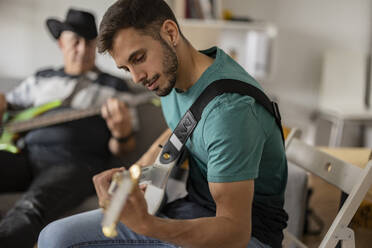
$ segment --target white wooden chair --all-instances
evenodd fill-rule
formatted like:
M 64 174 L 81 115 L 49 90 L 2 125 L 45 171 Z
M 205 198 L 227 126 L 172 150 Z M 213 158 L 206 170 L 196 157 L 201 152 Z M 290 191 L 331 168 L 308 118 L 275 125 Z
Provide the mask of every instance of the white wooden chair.
M 354 231 L 348 227 L 351 220 L 366 194 L 372 183 L 372 160 L 370 160 L 364 169 L 363 169 L 341 160 L 319 150 L 313 146 L 307 144 L 294 137 L 290 139 L 286 143 L 286 152 L 288 160 L 309 172 L 314 174 L 320 177 L 329 183 L 337 187 L 349 195 L 331 225 L 323 239 L 319 247 L 326 248 L 335 247 L 339 240 L 343 247 L 355 247 Z M 299 247 L 307 247 L 287 231 L 284 231 L 285 241 L 291 240 Z M 286 241 L 283 245 L 289 245 Z
M 306 218 L 306 202 L 308 186 L 308 174 L 306 171 L 290 162 L 288 162 L 288 178 L 287 185 L 285 193 L 285 201 L 284 208 L 287 212 L 289 217 L 285 231 L 289 233 L 289 235 L 293 236 L 291 240 L 296 239 L 302 238 L 305 218 Z M 283 129 L 285 138 L 285 147 L 287 147 L 290 143 L 293 138 L 301 138 L 301 131 L 297 128 L 293 127 L 289 128 L 283 125 Z M 296 244 L 292 244 L 287 248 L 294 248 Z
M 302 133 L 301 134 L 301 130 L 295 127 L 290 128 L 284 127 L 283 126 L 283 130 L 287 130 L 284 133 L 288 132 L 288 135 L 284 134 L 285 136 L 285 147 L 286 149 L 289 144 L 290 144 L 292 139 L 297 138 L 299 139 L 300 138 Z

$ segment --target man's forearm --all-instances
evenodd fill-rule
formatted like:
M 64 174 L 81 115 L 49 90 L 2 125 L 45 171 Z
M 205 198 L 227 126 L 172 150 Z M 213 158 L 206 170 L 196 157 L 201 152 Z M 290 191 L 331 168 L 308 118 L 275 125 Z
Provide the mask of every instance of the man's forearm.
M 157 138 L 146 152 L 141 157 L 136 163 L 137 164 L 141 166 L 145 166 L 150 165 L 154 163 L 158 155 L 161 150 L 161 147 L 158 145 L 164 145 L 166 141 L 167 141 L 171 134 L 172 133 L 170 129 L 167 129 Z
M 238 247 L 246 247 L 249 242 L 251 234 L 251 227 L 250 223 L 247 223 L 224 216 L 192 219 L 190 220 L 181 220 L 167 219 L 151 216 L 151 224 L 146 226 L 140 232 L 144 235 L 184 247 L 191 247 L 195 248 L 202 247 L 204 248 L 209 247 L 227 247 L 231 248 Z

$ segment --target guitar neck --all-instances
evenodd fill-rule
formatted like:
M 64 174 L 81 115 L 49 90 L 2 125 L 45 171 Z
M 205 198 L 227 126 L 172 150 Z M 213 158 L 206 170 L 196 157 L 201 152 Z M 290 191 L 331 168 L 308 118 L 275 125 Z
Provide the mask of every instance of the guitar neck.
M 32 119 L 25 121 L 16 122 L 12 122 L 5 124 L 4 129 L 10 132 L 17 133 L 31 130 L 37 128 L 63 123 L 84 118 L 100 114 L 100 107 L 93 108 L 81 110 L 66 110 L 56 113 L 49 115 L 45 115 L 36 117 Z M 124 92 L 115 96 L 120 100 L 124 102 L 131 107 L 136 107 L 142 104 L 151 102 L 154 98 L 154 94 L 150 92 L 147 92 L 139 94 L 133 94 Z
M 48 126 L 72 121 L 97 115 L 100 113 L 100 107 L 95 107 L 97 108 L 93 108 L 82 110 L 65 110 L 55 114 L 48 115 L 36 117 L 33 119 L 25 121 L 6 124 L 5 129 L 11 132 L 17 133 L 27 131 L 34 129 Z

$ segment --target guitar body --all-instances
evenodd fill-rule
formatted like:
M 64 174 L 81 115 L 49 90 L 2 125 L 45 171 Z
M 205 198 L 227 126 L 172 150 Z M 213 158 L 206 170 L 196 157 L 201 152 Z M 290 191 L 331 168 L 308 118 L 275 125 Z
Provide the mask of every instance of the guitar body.
M 147 185 L 144 197 L 145 197 L 148 207 L 148 213 L 153 215 L 157 213 L 161 206 L 165 195 L 166 187 L 170 174 L 173 168 L 177 164 L 177 160 L 174 161 L 168 164 L 162 164 L 158 158 L 154 165 L 149 166 L 142 169 L 142 175 L 139 183 L 145 183 Z
M 29 108 L 20 112 L 13 117 L 8 119 L 9 118 L 4 118 L 3 124 L 5 126 L 0 138 L 0 151 L 5 151 L 13 153 L 19 153 L 20 151 L 18 147 L 14 144 L 15 140 L 19 137 L 19 134 L 11 131 L 7 129 L 7 126 L 15 123 L 19 123 L 30 120 L 50 110 L 61 106 L 62 102 L 58 100 L 35 107 Z

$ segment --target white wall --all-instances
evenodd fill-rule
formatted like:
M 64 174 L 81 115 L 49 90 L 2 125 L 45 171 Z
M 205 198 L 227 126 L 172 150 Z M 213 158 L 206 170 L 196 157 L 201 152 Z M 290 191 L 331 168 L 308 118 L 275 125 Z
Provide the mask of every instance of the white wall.
M 277 25 L 278 33 L 274 50 L 273 72 L 264 86 L 283 98 L 301 105 L 317 105 L 317 98 L 321 75 L 323 53 L 330 49 L 339 49 L 352 50 L 365 53 L 369 51 L 370 34 L 372 29 L 371 24 L 371 0 L 365 0 L 251 0 L 237 0 L 231 1 L 223 0 L 224 7 L 229 8 L 237 15 L 249 16 L 258 19 L 271 21 Z
M 56 43 L 45 26 L 45 20 L 50 17 L 55 17 L 61 20 L 65 19 L 65 16 L 69 7 L 75 7 L 81 9 L 85 9 L 95 13 L 98 24 L 101 19 L 104 12 L 115 0 L 32 0 L 0 0 L 0 77 L 11 77 L 22 78 L 33 73 L 40 68 L 53 65 L 57 66 L 62 64 L 62 57 Z M 98 56 L 97 63 L 102 66 L 119 74 L 112 60 L 107 56 Z
M 235 0 L 222 0 L 224 7 L 232 10 L 235 15 L 248 16 L 258 19 L 270 21 L 278 26 L 278 35 L 275 42 L 273 68 L 270 78 L 264 84 L 265 88 L 282 98 L 301 105 L 312 106 L 317 105 L 317 95 L 321 77 L 322 57 L 324 51 L 333 48 L 355 50 L 365 52 L 369 50 L 371 23 L 371 0 Z M 41 67 L 52 65 L 61 64 L 61 58 L 57 47 L 46 30 L 45 25 L 45 19 L 50 16 L 64 17 L 69 5 L 93 10 L 97 15 L 98 24 L 106 8 L 114 2 L 113 0 L 0 0 L 0 77 L 24 77 Z M 110 58 L 98 56 L 98 64 L 120 75 Z
M 303 136 L 307 142 L 324 145 L 328 144 L 327 139 L 330 129 L 321 122 L 314 122 L 313 113 L 319 102 L 319 91 L 322 78 L 322 72 L 323 54 L 329 50 L 338 50 L 353 51 L 357 53 L 369 53 L 370 47 L 372 26 L 371 28 L 371 0 L 257 0 L 223 0 L 224 6 L 233 10 L 236 15 L 248 16 L 258 19 L 271 21 L 277 25 L 278 33 L 275 43 L 272 74 L 264 84 L 265 89 L 273 94 L 279 99 L 283 120 L 286 125 L 300 127 L 303 132 Z M 347 127 L 344 133 L 345 139 L 350 141 L 348 145 L 360 145 L 355 130 L 360 131 L 354 127 L 354 134 L 350 132 L 351 128 Z M 334 94 L 337 94 L 338 88 L 334 87 Z

